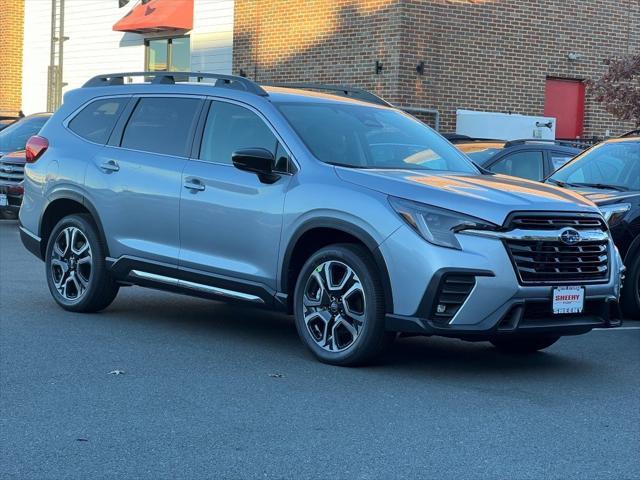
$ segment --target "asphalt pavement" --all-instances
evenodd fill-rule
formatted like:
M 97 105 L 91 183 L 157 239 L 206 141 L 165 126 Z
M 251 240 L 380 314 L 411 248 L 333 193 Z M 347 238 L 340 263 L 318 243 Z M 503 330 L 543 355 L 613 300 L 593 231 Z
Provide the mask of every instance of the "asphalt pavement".
M 544 353 L 524 358 L 499 354 L 487 344 L 432 338 L 402 338 L 377 366 L 354 369 L 332 367 L 318 363 L 299 342 L 291 317 L 134 287 L 123 288 L 113 305 L 100 314 L 71 314 L 57 307 L 47 291 L 43 264 L 21 246 L 15 221 L 0 221 L 0 478 L 35 479 L 80 478 L 270 478 L 375 479 L 379 478 L 640 479 L 640 322 L 626 322 L 627 329 L 601 331 L 562 339 Z

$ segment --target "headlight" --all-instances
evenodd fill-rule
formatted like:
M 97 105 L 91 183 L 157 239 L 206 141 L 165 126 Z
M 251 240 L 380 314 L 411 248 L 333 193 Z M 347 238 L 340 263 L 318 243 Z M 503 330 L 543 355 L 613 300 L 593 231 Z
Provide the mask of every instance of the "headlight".
M 394 197 L 389 197 L 389 201 L 396 212 L 415 230 L 426 240 L 434 245 L 461 250 L 461 246 L 456 238 L 455 233 L 471 228 L 476 229 L 495 229 L 496 225 L 477 218 L 453 211 L 411 201 Z
M 610 227 L 613 226 L 623 219 L 627 212 L 631 209 L 631 205 L 627 203 L 608 205 L 599 207 L 600 210 L 606 221 Z

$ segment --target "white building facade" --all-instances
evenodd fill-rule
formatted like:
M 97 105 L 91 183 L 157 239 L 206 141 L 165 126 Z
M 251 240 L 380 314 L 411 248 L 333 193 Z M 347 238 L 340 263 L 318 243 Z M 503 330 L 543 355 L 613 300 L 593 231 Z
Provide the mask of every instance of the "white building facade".
M 234 0 L 132 0 L 126 5 L 120 8 L 118 0 L 55 0 L 64 3 L 64 37 L 61 67 L 63 87 L 62 92 L 79 87 L 89 78 L 100 73 L 152 70 L 183 70 L 231 73 L 232 64 Z M 22 98 L 24 114 L 47 111 L 48 77 L 51 47 L 52 0 L 25 0 L 25 18 Z M 185 23 L 176 29 L 170 18 L 177 16 L 170 9 L 179 7 Z

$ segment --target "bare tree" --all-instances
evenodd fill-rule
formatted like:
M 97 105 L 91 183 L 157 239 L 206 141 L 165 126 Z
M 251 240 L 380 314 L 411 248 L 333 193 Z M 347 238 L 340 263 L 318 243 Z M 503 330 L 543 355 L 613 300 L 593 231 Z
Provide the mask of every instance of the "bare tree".
M 608 71 L 600 78 L 590 82 L 589 86 L 597 101 L 603 103 L 607 111 L 622 120 L 635 122 L 636 127 L 640 126 L 640 53 L 620 58 L 610 59 Z

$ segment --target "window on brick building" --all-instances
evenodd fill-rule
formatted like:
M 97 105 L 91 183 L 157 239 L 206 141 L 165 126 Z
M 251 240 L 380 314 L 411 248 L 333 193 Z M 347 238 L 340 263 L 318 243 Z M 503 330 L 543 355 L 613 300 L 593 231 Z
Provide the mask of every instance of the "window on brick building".
M 174 37 L 172 38 L 150 39 L 145 41 L 146 50 L 145 55 L 145 67 L 146 71 L 190 71 L 190 41 L 189 37 Z

